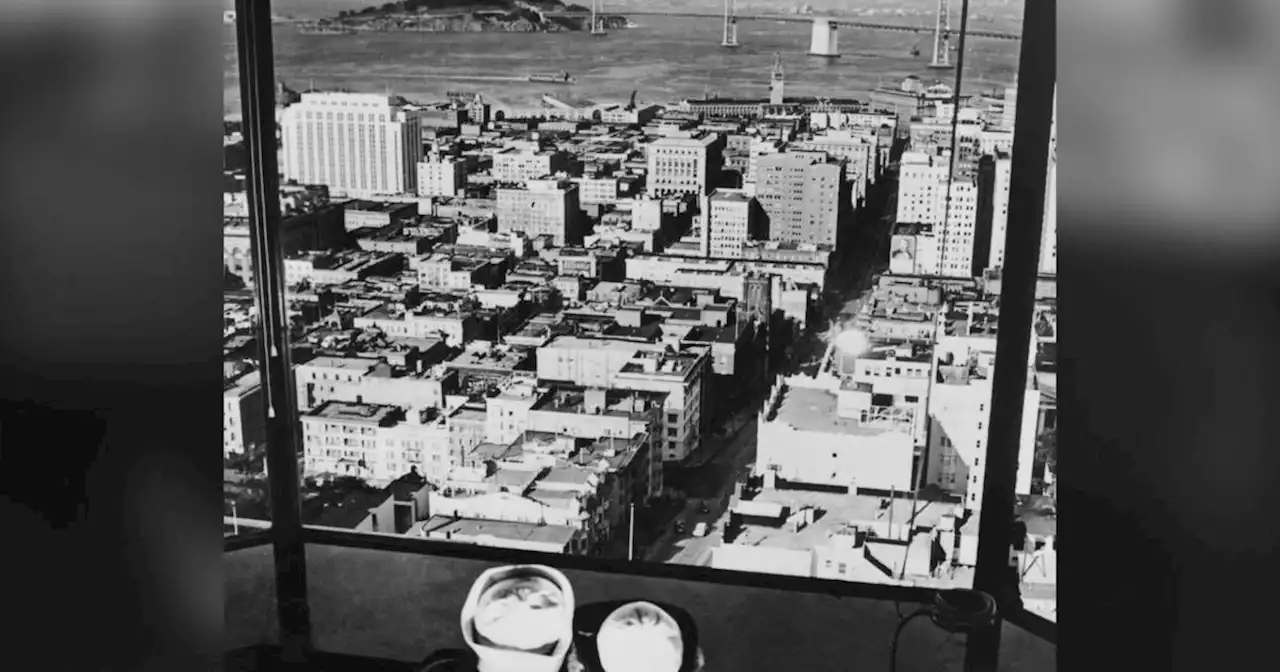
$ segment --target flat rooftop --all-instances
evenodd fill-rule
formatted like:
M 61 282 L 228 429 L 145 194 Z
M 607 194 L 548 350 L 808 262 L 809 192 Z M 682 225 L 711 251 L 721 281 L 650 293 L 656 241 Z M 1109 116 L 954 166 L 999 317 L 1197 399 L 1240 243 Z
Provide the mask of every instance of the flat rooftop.
M 458 519 L 442 516 L 434 516 L 413 529 L 423 535 L 442 536 L 448 534 L 470 540 L 486 538 L 545 544 L 566 545 L 574 538 L 575 530 L 568 526 L 472 519 Z
M 718 188 L 711 196 L 711 201 L 749 202 L 752 198 L 738 191 L 725 191 Z
M 365 358 L 351 357 L 320 356 L 299 365 L 315 368 L 324 368 L 348 371 L 367 372 L 375 366 L 378 361 Z
M 497 369 L 506 370 L 514 370 L 531 357 L 527 351 L 513 349 L 505 350 L 492 349 L 494 350 L 470 350 L 462 352 L 446 363 L 449 367 L 461 369 L 493 370 Z
M 344 203 L 342 207 L 346 210 L 353 211 L 378 212 L 388 213 L 408 208 L 416 208 L 416 205 L 411 203 L 391 202 L 383 202 L 364 200 L 353 200 Z
M 686 341 L 705 343 L 735 343 L 742 330 L 740 326 L 735 324 L 718 327 L 706 326 L 701 325 L 692 327 L 685 337 Z
M 663 375 L 683 378 L 697 363 L 699 356 L 694 354 L 658 352 L 652 351 L 641 351 L 636 353 L 635 357 L 621 368 L 621 373 L 646 373 L 650 375 Z M 648 361 L 653 362 L 653 371 L 646 371 L 645 366 Z
M 256 370 L 251 370 L 236 377 L 225 380 L 223 385 L 224 395 L 228 397 L 235 396 L 242 396 L 260 385 L 260 372 Z
M 370 515 L 370 509 L 381 505 L 392 495 L 382 490 L 334 484 L 320 489 L 303 491 L 301 505 L 303 522 L 308 525 L 314 525 L 347 529 L 353 529 Z
M 662 407 L 667 394 L 659 392 L 627 391 L 616 389 L 604 390 L 603 415 L 613 415 L 638 419 L 643 417 L 649 409 Z M 548 392 L 531 410 L 561 413 L 579 414 L 585 412 L 587 387 L 555 385 L 550 388 Z
M 332 400 L 325 402 L 303 416 L 314 417 L 346 422 L 352 422 L 373 425 L 380 425 L 392 419 L 399 411 L 398 407 L 390 405 L 358 403 Z
M 793 550 L 809 550 L 826 543 L 833 534 L 851 525 L 865 528 L 874 523 L 905 523 L 911 519 L 912 503 L 910 499 L 898 498 L 892 500 L 888 508 L 880 509 L 882 498 L 877 496 L 788 489 L 784 490 L 762 490 L 752 501 L 780 504 L 789 508 L 789 515 L 807 507 L 823 511 L 823 515 L 812 524 L 795 533 L 784 527 L 747 524 L 745 532 L 735 540 L 735 544 L 752 545 Z M 915 503 L 915 526 L 932 528 L 937 527 L 944 515 L 954 512 L 955 504 L 926 501 L 922 499 Z
M 930 363 L 934 348 L 931 344 L 923 343 L 900 342 L 896 343 L 875 343 L 870 350 L 859 355 L 859 359 L 882 361 L 890 360 L 915 363 Z
M 494 461 L 509 460 L 519 456 L 523 452 L 519 444 L 505 445 L 485 442 L 477 445 L 469 452 L 468 457 L 470 460 L 481 461 Z
M 622 471 L 626 469 L 638 454 L 642 446 L 632 439 L 612 438 L 602 438 L 594 443 L 579 450 L 572 459 L 573 463 L 587 469 L 597 469 L 603 464 L 607 471 Z
M 786 386 L 781 393 L 782 397 L 777 409 L 769 421 L 786 423 L 798 430 L 806 431 L 866 436 L 871 436 L 883 434 L 892 430 L 881 427 L 865 427 L 856 420 L 840 417 L 837 412 L 837 396 L 826 390 L 820 389 Z
M 634 351 L 642 345 L 635 342 L 594 338 L 584 338 L 567 335 L 559 335 L 541 347 L 551 349 L 580 349 L 603 350 Z

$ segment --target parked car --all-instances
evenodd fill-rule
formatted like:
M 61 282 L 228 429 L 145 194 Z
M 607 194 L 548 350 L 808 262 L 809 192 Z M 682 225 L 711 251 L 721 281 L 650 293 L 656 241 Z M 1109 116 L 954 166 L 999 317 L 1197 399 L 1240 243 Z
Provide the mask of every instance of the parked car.
M 698 537 L 702 537 L 706 535 L 708 530 L 708 525 L 704 522 L 698 522 L 695 527 L 693 531 L 693 536 Z

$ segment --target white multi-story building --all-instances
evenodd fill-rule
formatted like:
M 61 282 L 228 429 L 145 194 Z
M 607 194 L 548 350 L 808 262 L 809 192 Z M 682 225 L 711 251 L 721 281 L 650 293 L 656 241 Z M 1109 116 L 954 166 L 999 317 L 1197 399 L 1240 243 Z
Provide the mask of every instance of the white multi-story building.
M 903 153 L 900 161 L 899 190 L 897 204 L 896 221 L 900 223 L 912 223 L 931 224 L 940 223 L 942 219 L 941 208 L 944 204 L 945 190 L 949 159 L 946 155 L 933 155 L 922 152 L 907 151 Z
M 1055 93 L 1055 111 L 1051 128 L 1049 159 L 1045 197 L 1045 207 L 1040 254 L 1039 273 L 1056 275 L 1057 266 L 1056 195 L 1056 97 Z M 991 246 L 988 267 L 1001 268 L 1004 262 L 1007 231 L 1011 166 L 1010 155 L 997 152 Z
M 978 141 L 980 153 L 984 155 L 994 155 L 998 150 L 1007 153 L 1011 153 L 1013 145 L 1013 132 L 999 129 L 984 129 L 979 135 Z
M 982 507 L 986 453 L 994 368 L 995 338 L 963 338 L 945 337 L 938 343 L 936 353 L 942 360 L 937 369 L 942 382 L 934 384 L 929 402 L 930 440 L 926 482 L 963 497 L 963 507 L 977 512 Z M 1030 384 L 1025 391 L 1015 490 L 1016 494 L 1030 494 L 1040 393 Z
M 900 166 L 897 222 L 933 225 L 933 233 L 938 242 L 937 268 L 916 271 L 921 274 L 955 277 L 971 277 L 975 275 L 974 259 L 979 189 L 977 174 L 969 169 L 959 166 L 951 186 L 949 206 L 947 195 L 949 157 L 947 153 L 935 155 L 918 152 L 903 153 Z
M 466 172 L 464 162 L 451 157 L 443 157 L 434 155 L 419 163 L 417 170 L 417 195 L 423 197 L 442 196 L 453 197 L 466 188 Z
M 873 405 L 869 386 L 851 381 L 840 384 L 800 376 L 777 383 L 758 419 L 756 475 L 802 484 L 848 488 L 851 493 L 860 488 L 905 491 L 910 489 L 914 451 L 913 431 L 914 413 L 911 409 Z
M 563 153 L 553 150 L 532 150 L 519 147 L 511 147 L 493 155 L 492 177 L 499 182 L 524 182 L 541 179 L 567 169 L 567 157 Z
M 707 256 L 733 258 L 742 257 L 744 244 L 755 239 L 760 233 L 759 210 L 753 198 L 735 190 L 718 189 L 706 199 L 700 217 L 702 221 L 701 230 L 703 234 L 703 248 Z
M 559 336 L 538 349 L 537 368 L 539 380 L 564 382 L 591 387 L 666 393 L 661 454 L 664 461 L 677 461 L 685 458 L 699 446 L 702 437 L 704 397 L 711 361 L 708 351 L 692 349 L 670 353 L 666 344 Z
M 262 394 L 259 373 L 254 370 L 224 384 L 223 398 L 224 410 L 224 455 L 242 454 L 255 444 L 265 440 L 265 404 Z
M 754 138 L 750 141 L 747 173 L 744 177 L 744 188 L 754 190 L 758 180 L 760 159 L 765 156 L 778 153 L 785 146 L 783 142 L 773 138 L 768 139 Z
M 838 243 L 839 223 L 842 210 L 842 194 L 846 192 L 844 161 L 830 160 L 826 152 L 792 152 L 770 155 L 759 160 L 755 194 L 767 219 L 769 239 L 779 242 L 821 244 L 836 247 Z
M 442 406 L 445 402 L 444 377 L 432 371 L 396 371 L 385 361 L 367 358 L 322 356 L 294 366 L 294 376 L 297 387 L 297 402 L 300 410 L 305 411 L 329 401 L 357 402 L 377 404 L 409 406 L 421 408 Z
M 939 239 L 935 232 L 935 226 L 928 224 L 905 223 L 896 226 L 892 234 L 889 268 L 890 273 L 894 275 L 937 275 L 939 258 L 938 253 Z
M 713 182 L 719 173 L 724 142 L 720 134 L 706 133 L 697 137 L 663 137 L 647 146 L 647 186 L 649 195 L 660 198 L 688 194 L 700 197 L 708 194 L 713 186 Z
M 1011 160 L 1009 155 L 1005 153 L 997 153 L 995 157 L 995 168 L 993 178 L 991 237 L 991 242 L 989 254 L 988 267 L 993 268 L 1003 267 L 1007 230 L 1010 195 L 1011 167 Z
M 584 177 L 573 179 L 579 185 L 580 199 L 580 205 L 614 204 L 619 201 L 619 180 L 614 177 Z
M 415 469 L 430 481 L 440 484 L 452 469 L 462 464 L 467 452 L 483 440 L 483 417 L 477 418 L 477 411 L 462 405 L 464 398 L 451 398 L 444 408 L 405 408 L 401 406 L 329 400 L 301 416 L 304 450 L 304 473 L 311 475 L 351 475 L 382 486 Z
M 417 167 L 423 156 L 420 120 L 417 113 L 398 104 L 395 98 L 381 95 L 329 92 L 310 92 L 302 94 L 299 102 L 284 109 L 280 116 L 282 146 L 281 151 L 283 176 L 305 184 L 324 184 L 332 193 L 358 197 L 409 194 L 417 191 Z
M 852 198 L 856 207 L 865 197 L 868 182 L 874 179 L 877 158 L 876 154 L 877 146 L 875 131 L 833 130 L 804 142 L 800 146 L 805 150 L 825 152 L 832 157 L 846 161 L 846 178 L 853 186 Z
M 530 180 L 526 189 L 497 189 L 497 210 L 498 230 L 520 232 L 531 238 L 545 234 L 551 236 L 558 247 L 581 242 L 583 233 L 580 213 L 578 185 L 566 179 Z

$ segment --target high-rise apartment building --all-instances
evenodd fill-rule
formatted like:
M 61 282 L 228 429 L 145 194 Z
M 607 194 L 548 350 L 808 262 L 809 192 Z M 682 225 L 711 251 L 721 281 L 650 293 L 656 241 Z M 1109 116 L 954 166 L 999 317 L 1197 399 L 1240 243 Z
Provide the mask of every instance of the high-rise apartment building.
M 855 207 L 865 198 L 868 182 L 874 178 L 877 158 L 877 142 L 875 131 L 832 130 L 804 142 L 800 145 L 804 150 L 825 152 L 830 156 L 846 161 L 846 178 L 852 186 L 851 198 Z
M 842 203 L 848 203 L 844 163 L 829 159 L 825 152 L 790 152 L 765 156 L 759 160 L 759 171 L 756 188 L 756 196 L 766 216 L 770 240 L 783 242 L 837 245 L 838 226 L 843 209 Z
M 762 157 L 780 152 L 785 144 L 777 139 L 757 138 L 752 138 L 749 145 L 747 166 L 747 171 L 744 177 L 744 185 L 749 189 L 754 189 L 758 180 L 759 170 L 759 162 Z
M 453 197 L 466 188 L 466 172 L 464 162 L 452 157 L 433 155 L 418 164 L 417 173 L 417 195 L 423 197 L 442 196 Z
M 708 257 L 741 258 L 744 243 L 752 240 L 767 239 L 767 232 L 764 228 L 762 214 L 755 199 L 737 190 L 719 189 L 705 199 L 700 217 L 702 221 L 701 230 L 704 236 L 704 247 Z
M 684 195 L 705 196 L 710 192 L 719 176 L 725 143 L 723 136 L 713 133 L 707 133 L 694 137 L 664 137 L 648 145 L 647 168 L 648 195 L 660 198 Z
M 948 153 L 930 154 L 922 152 L 905 152 L 901 158 L 900 165 L 897 219 L 898 223 L 930 224 L 938 242 L 937 267 L 918 270 L 918 274 L 954 277 L 972 277 L 978 272 L 974 264 L 974 250 L 977 237 L 979 180 L 974 166 L 967 164 L 958 165 L 951 186 L 949 203 L 947 196 L 948 187 L 949 157 Z
M 581 243 L 583 235 L 579 201 L 578 185 L 567 179 L 552 179 L 548 180 L 530 180 L 526 189 L 497 189 L 497 218 L 499 231 L 519 231 L 532 238 L 545 234 L 551 236 L 557 246 Z
M 1007 153 L 996 152 L 996 182 L 994 194 L 996 208 L 991 228 L 992 236 L 988 267 L 994 269 L 1003 267 L 1008 223 L 1009 190 L 1011 170 L 1011 159 Z M 1040 255 L 1039 273 L 1056 275 L 1057 263 L 1056 198 L 1056 113 L 1051 130 L 1048 172 L 1045 197 L 1045 208 Z
M 992 234 L 988 264 L 988 268 L 999 268 L 1003 266 L 1008 225 L 1008 210 L 1010 194 L 1011 160 L 1008 154 L 998 152 L 994 157 L 995 167 L 993 193 Z
M 305 184 L 324 184 L 335 194 L 358 197 L 414 193 L 418 187 L 416 172 L 423 155 L 421 126 L 418 113 L 398 104 L 398 99 L 384 95 L 326 92 L 309 92 L 301 95 L 301 101 L 284 109 L 280 116 L 282 144 L 282 172 L 284 177 Z

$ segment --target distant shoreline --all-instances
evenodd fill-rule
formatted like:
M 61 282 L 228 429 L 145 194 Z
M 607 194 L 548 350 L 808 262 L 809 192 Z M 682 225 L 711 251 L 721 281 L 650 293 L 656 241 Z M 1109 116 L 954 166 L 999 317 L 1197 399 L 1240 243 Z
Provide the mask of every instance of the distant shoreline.
M 456 17 L 439 17 L 425 23 L 405 24 L 378 23 L 374 25 L 343 20 L 328 20 L 293 23 L 299 32 L 304 34 L 327 35 L 373 33 L 470 33 L 474 32 L 493 33 L 509 32 L 534 33 L 588 32 L 589 28 L 583 25 L 571 26 L 559 23 L 535 23 L 524 19 L 479 21 L 460 16 Z M 638 26 L 625 17 L 618 15 L 599 16 L 605 30 L 622 30 Z

